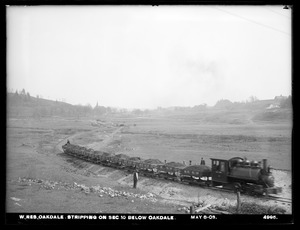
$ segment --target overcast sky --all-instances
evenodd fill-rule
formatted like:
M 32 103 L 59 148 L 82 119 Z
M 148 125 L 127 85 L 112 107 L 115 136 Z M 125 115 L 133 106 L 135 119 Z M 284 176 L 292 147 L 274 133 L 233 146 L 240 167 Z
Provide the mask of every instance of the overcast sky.
M 278 95 L 291 95 L 291 10 L 284 10 L 281 6 L 111 6 L 7 6 L 7 88 L 15 90 L 25 89 L 33 96 L 39 95 L 54 100 L 64 98 L 68 103 L 85 105 L 89 103 L 94 107 L 98 100 L 99 105 L 126 108 L 150 108 L 174 106 L 192 106 L 204 103 L 214 105 L 219 99 L 228 99 L 232 101 L 243 101 L 253 95 L 260 99 L 270 99 Z

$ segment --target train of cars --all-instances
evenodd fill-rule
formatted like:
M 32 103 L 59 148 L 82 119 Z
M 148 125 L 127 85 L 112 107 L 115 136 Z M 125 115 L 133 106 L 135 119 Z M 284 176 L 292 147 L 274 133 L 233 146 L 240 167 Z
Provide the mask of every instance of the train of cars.
M 282 192 L 282 188 L 274 186 L 274 177 L 272 174 L 270 166 L 267 165 L 267 160 L 263 159 L 262 163 L 255 161 L 249 161 L 239 157 L 235 157 L 228 160 L 211 158 L 211 168 L 203 163 L 194 165 L 193 166 L 191 160 L 188 166 L 184 163 L 172 162 L 162 162 L 156 159 L 151 159 L 143 160 L 138 157 L 130 157 L 124 154 L 114 154 L 100 151 L 96 151 L 80 146 L 68 143 L 62 146 L 64 153 L 93 163 L 130 171 L 138 170 L 140 174 L 150 177 L 155 177 L 169 179 L 175 181 L 203 186 L 209 186 L 233 189 L 239 189 L 239 191 L 248 193 L 265 195 L 270 194 L 277 194 Z

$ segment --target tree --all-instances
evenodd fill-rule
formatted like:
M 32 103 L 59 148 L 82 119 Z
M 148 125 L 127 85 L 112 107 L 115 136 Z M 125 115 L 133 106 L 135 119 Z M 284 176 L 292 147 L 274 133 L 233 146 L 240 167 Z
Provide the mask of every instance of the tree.
M 256 96 L 250 96 L 249 98 L 249 102 L 252 103 L 259 100 L 258 99 Z
M 220 100 L 216 103 L 214 107 L 219 108 L 229 108 L 227 109 L 231 108 L 233 103 L 229 100 L 227 99 L 222 99 Z
M 280 107 L 283 108 L 291 108 L 292 106 L 292 99 L 291 94 L 289 97 L 280 101 Z
M 102 106 L 98 106 L 94 108 L 94 114 L 97 115 L 101 115 L 107 112 L 107 111 L 106 107 Z
M 192 108 L 198 110 L 206 109 L 207 108 L 207 104 L 204 103 L 200 105 L 196 105 Z
M 24 88 L 23 88 L 21 92 L 21 95 L 26 95 L 26 92 Z
M 26 97 L 26 101 L 30 101 L 31 100 L 31 96 L 30 96 L 29 92 L 27 92 Z
M 139 109 L 134 109 L 133 112 L 133 114 L 137 115 L 141 115 L 142 113 L 143 112 Z
M 84 106 L 83 107 L 83 111 L 85 116 L 89 115 L 92 111 L 93 110 L 92 106 L 88 103 Z
M 106 107 L 106 113 L 109 113 L 116 112 L 113 108 L 109 107 Z

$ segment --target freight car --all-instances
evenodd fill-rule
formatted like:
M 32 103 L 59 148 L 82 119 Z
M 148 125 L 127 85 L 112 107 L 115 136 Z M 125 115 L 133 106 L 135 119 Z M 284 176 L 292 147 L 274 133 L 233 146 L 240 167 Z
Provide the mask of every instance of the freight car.
M 267 165 L 267 160 L 263 159 L 263 165 L 261 168 L 261 162 L 251 161 L 238 157 L 235 157 L 228 160 L 213 158 L 211 158 L 211 167 L 202 164 L 200 165 L 192 165 L 191 160 L 189 166 L 176 162 L 162 163 L 161 161 L 154 159 L 150 159 L 144 160 L 138 157 L 130 157 L 124 154 L 120 154 L 116 155 L 111 153 L 96 151 L 68 143 L 62 146 L 64 153 L 95 163 L 126 170 L 132 172 L 137 169 L 142 174 L 149 177 L 157 177 L 184 183 L 195 184 L 201 186 L 220 186 L 225 188 L 238 189 L 243 192 L 247 192 L 266 195 L 267 194 L 276 194 L 282 192 L 282 188 L 276 187 L 274 185 L 274 178 L 271 172 L 271 167 Z
M 126 160 L 128 160 L 130 157 L 124 154 L 120 154 L 116 155 L 113 159 L 112 164 L 112 166 L 119 169 L 123 169 L 127 166 L 125 164 Z
M 211 168 L 205 165 L 190 165 L 192 166 L 185 167 L 185 168 L 181 170 L 181 181 L 185 181 L 191 184 L 202 185 L 210 185 L 212 177 L 211 179 L 212 172 L 211 174 Z
M 155 159 L 153 162 L 153 159 L 149 159 L 140 163 L 139 167 L 139 171 L 140 173 L 141 174 L 148 177 L 155 177 L 157 174 L 157 167 L 162 164 L 159 160 L 158 163 Z
M 175 162 L 171 162 L 167 163 L 165 160 L 165 164 L 163 164 L 157 165 L 157 173 L 158 177 L 175 181 L 180 181 L 180 174 L 182 169 L 186 167 L 185 165 L 180 163 Z

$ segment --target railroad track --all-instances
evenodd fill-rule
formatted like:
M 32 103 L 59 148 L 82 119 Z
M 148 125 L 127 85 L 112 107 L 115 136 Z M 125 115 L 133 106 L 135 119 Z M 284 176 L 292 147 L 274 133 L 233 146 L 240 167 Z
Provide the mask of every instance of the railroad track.
M 292 199 L 290 198 L 277 196 L 275 195 L 265 195 L 267 196 L 260 195 L 257 195 L 253 196 L 250 197 L 256 197 L 260 199 L 266 200 L 267 201 L 272 200 L 282 203 L 290 204 L 292 203 Z M 225 191 L 230 193 L 234 193 L 236 192 L 230 189 L 224 188 L 212 187 L 208 187 L 213 190 L 218 190 L 223 192 Z M 250 195 L 248 194 L 243 194 L 246 195 Z
M 279 197 L 271 195 L 268 196 L 264 198 L 267 200 L 273 200 L 278 202 L 290 204 L 292 203 L 292 199 L 290 198 L 283 197 Z

